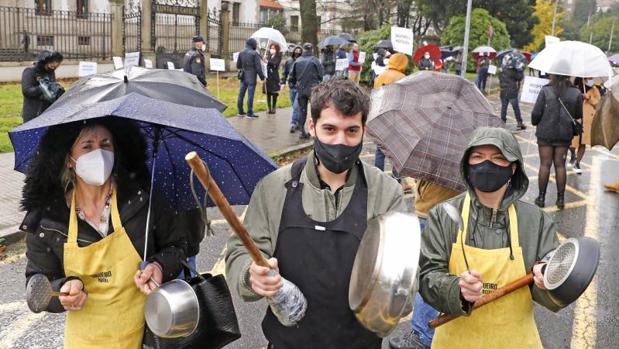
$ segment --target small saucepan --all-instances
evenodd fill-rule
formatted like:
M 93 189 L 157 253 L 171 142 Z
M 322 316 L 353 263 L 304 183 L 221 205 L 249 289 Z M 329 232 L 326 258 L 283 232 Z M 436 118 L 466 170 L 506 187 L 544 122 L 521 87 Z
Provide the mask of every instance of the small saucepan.
M 198 325 L 200 316 L 198 298 L 194 290 L 189 283 L 183 280 L 175 279 L 159 286 L 148 295 L 144 309 L 146 322 L 151 331 L 156 335 L 163 338 L 176 338 L 189 336 L 195 331 Z

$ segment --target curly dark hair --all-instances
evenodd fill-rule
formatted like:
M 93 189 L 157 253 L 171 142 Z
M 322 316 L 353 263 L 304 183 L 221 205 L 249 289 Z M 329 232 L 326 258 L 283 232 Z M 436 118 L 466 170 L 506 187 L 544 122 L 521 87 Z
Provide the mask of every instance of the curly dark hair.
M 321 111 L 329 107 L 333 107 L 346 116 L 353 116 L 359 113 L 362 113 L 362 125 L 365 125 L 368 117 L 370 106 L 370 97 L 359 85 L 351 80 L 344 78 L 335 78 L 321 83 L 313 88 L 311 95 L 311 113 L 312 121 L 316 124 L 320 116 Z
M 135 183 L 146 189 L 150 183 L 146 163 L 146 142 L 138 126 L 134 122 L 111 116 L 101 118 L 58 125 L 50 127 L 40 141 L 35 155 L 29 165 L 24 187 L 21 205 L 23 209 L 28 210 L 48 206 L 60 198 L 64 198 L 64 194 L 72 187 L 66 187 L 62 179 L 65 167 L 67 156 L 80 133 L 84 129 L 102 125 L 112 134 L 115 152 L 115 161 L 113 172 L 114 179 L 120 190 L 130 183 Z

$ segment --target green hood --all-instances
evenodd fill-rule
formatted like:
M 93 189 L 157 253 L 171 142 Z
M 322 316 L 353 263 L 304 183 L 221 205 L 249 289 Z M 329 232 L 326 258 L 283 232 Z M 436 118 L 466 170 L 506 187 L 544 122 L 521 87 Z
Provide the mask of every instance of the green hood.
M 518 143 L 514 136 L 508 131 L 502 128 L 486 127 L 482 127 L 475 130 L 460 162 L 460 173 L 471 196 L 475 198 L 477 197 L 466 175 L 466 168 L 468 165 L 468 159 L 470 151 L 474 147 L 482 145 L 492 145 L 497 147 L 509 162 L 516 162 L 517 166 L 516 170 L 511 179 L 510 187 L 504 198 L 501 208 L 505 208 L 515 201 L 522 197 L 528 189 L 529 181 L 524 169 L 524 160 Z

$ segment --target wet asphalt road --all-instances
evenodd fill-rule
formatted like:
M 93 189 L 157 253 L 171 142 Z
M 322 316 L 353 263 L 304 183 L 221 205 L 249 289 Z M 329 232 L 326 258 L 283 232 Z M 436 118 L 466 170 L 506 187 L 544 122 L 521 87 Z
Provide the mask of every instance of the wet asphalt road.
M 619 270 L 615 262 L 619 256 L 619 194 L 604 192 L 602 185 L 619 179 L 619 149 L 611 153 L 598 148 L 588 151 L 585 156 L 582 176 L 569 171 L 566 198 L 566 210 L 558 211 L 552 206 L 546 208 L 555 218 L 561 238 L 588 236 L 598 239 L 602 249 L 601 259 L 597 274 L 588 290 L 578 301 L 556 314 L 536 306 L 536 320 L 545 348 L 619 348 L 619 291 Z M 7 257 L 0 261 L 0 348 L 62 348 L 64 314 L 33 314 L 28 311 L 24 299 L 25 246 L 23 242 L 9 246 Z M 235 297 L 235 306 L 243 335 L 241 339 L 231 344 L 226 348 L 263 348 L 266 344 L 260 329 L 260 323 L 266 307 L 265 302 L 245 303 Z M 223 252 L 230 229 L 216 211 L 210 210 L 216 235 L 202 241 L 198 264 L 200 270 L 211 270 L 215 273 L 223 272 Z M 530 127 L 525 131 L 518 132 L 517 136 L 526 159 L 526 170 L 531 182 L 524 200 L 532 203 L 537 194 L 537 166 L 539 162 L 534 137 L 534 129 Z M 367 144 L 362 155 L 364 161 L 373 162 L 373 144 Z M 547 204 L 553 204 L 556 194 L 552 180 L 548 187 Z M 404 320 L 392 335 L 403 334 L 410 326 Z M 526 121 L 530 113 L 530 106 L 522 105 Z M 491 102 L 498 110 L 496 97 L 490 97 Z M 515 124 L 511 118 L 508 123 L 508 128 L 514 129 Z M 236 207 L 238 214 L 242 214 L 244 207 Z M 408 204 L 412 205 L 412 197 L 407 197 Z

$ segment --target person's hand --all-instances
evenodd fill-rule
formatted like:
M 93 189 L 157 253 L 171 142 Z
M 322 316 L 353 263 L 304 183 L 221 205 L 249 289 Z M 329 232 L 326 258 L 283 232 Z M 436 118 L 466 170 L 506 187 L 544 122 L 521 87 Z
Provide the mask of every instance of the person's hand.
M 270 267 L 270 268 L 259 266 L 254 262 L 251 263 L 249 270 L 250 276 L 249 280 L 253 291 L 259 296 L 270 297 L 274 296 L 283 285 L 283 281 L 278 271 L 278 263 L 276 258 L 272 258 L 267 261 Z M 274 275 L 272 275 L 272 270 L 278 272 Z
M 147 295 L 154 290 L 157 286 L 155 282 L 160 285 L 162 282 L 162 267 L 156 262 L 152 262 L 147 265 L 142 271 L 138 270 L 134 276 L 134 281 L 136 285 L 140 290 L 142 292 Z
M 483 284 L 481 279 L 481 275 L 478 271 L 471 270 L 470 273 L 466 271 L 460 274 L 458 282 L 462 296 L 466 301 L 474 303 L 480 298 L 482 294 Z
M 542 290 L 546 290 L 545 284 L 544 283 L 544 279 L 542 271 L 542 269 L 545 264 L 545 263 L 534 264 L 533 268 L 534 282 L 537 287 Z
M 83 284 L 81 280 L 77 279 L 73 279 L 64 283 L 60 290 L 61 295 L 59 297 L 59 301 L 63 306 L 65 310 L 70 311 L 78 311 L 82 309 L 87 299 L 88 295 L 83 289 Z

